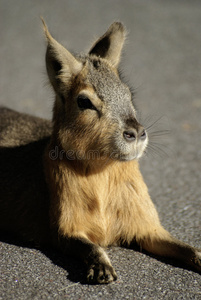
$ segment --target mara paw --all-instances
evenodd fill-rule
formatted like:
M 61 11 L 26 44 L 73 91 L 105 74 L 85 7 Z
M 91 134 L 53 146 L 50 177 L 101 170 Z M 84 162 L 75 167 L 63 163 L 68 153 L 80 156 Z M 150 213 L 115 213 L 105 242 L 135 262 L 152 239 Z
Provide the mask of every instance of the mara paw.
M 201 250 L 197 250 L 199 251 L 196 251 L 195 256 L 192 257 L 191 261 L 194 268 L 200 273 L 201 273 Z
M 116 280 L 117 278 L 116 272 L 114 270 L 112 266 L 107 264 L 102 263 L 99 263 L 91 265 L 88 271 L 87 278 L 88 283 L 97 284 L 95 283 L 102 284 L 106 284 L 111 283 L 111 282 Z

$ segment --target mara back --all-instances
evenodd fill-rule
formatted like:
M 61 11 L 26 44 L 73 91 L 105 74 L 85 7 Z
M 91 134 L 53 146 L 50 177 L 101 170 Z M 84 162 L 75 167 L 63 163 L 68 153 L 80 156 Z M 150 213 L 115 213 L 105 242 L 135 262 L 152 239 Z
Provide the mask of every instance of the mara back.
M 0 229 L 4 232 L 16 233 L 19 237 L 29 241 L 33 241 L 38 244 L 46 239 L 47 235 L 47 228 L 49 223 L 48 218 L 48 208 L 49 198 L 43 171 L 43 152 L 50 138 L 51 130 L 51 122 L 27 115 L 16 112 L 3 107 L 0 110 Z
M 123 82 L 119 74 L 118 67 L 126 34 L 125 27 L 119 22 L 114 22 L 102 36 L 96 41 L 87 54 L 74 56 L 51 36 L 44 21 L 42 19 L 47 43 L 46 62 L 48 76 L 55 93 L 55 98 L 52 122 L 35 117 L 15 112 L 6 108 L 0 108 L 0 229 L 7 232 L 12 232 L 25 239 L 40 245 L 46 244 L 58 247 L 66 254 L 74 255 L 87 264 L 87 281 L 95 283 L 109 283 L 117 278 L 116 273 L 103 247 L 112 245 L 129 246 L 136 242 L 142 249 L 158 255 L 173 257 L 199 271 L 201 270 L 201 252 L 171 236 L 161 225 L 155 208 L 151 200 L 145 183 L 139 169 L 138 160 L 144 153 L 148 143 L 148 135 L 146 129 L 138 121 L 132 93 L 128 86 Z

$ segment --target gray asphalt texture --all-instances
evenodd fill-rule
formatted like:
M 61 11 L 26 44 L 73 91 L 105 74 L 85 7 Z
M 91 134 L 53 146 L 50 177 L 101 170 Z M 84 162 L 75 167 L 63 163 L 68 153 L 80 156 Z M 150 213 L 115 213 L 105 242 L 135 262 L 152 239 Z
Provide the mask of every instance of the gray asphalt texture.
M 179 239 L 201 248 L 201 79 L 201 1 L 169 0 L 134 1 L 78 0 L 74 1 L 34 0 L 0 0 L 0 103 L 16 110 L 51 119 L 51 109 L 54 97 L 52 91 L 47 85 L 47 78 L 45 68 L 45 42 L 41 27 L 40 14 L 44 17 L 53 36 L 68 49 L 78 52 L 88 49 L 95 38 L 102 34 L 113 21 L 118 20 L 123 21 L 129 31 L 128 41 L 124 49 L 122 64 L 125 76 L 137 92 L 136 103 L 140 113 L 141 122 L 150 127 L 150 148 L 148 154 L 141 161 L 141 169 L 153 200 L 157 208 L 163 226 Z M 51 249 L 44 251 L 19 245 L 13 241 L 4 239 L 0 244 L 0 299 L 150 299 L 201 299 L 201 275 L 185 268 L 171 260 L 159 259 L 136 251 L 118 248 L 112 248 L 107 250 L 119 279 L 110 285 L 89 285 L 82 283 L 84 271 L 79 262 L 70 258 L 65 258 Z

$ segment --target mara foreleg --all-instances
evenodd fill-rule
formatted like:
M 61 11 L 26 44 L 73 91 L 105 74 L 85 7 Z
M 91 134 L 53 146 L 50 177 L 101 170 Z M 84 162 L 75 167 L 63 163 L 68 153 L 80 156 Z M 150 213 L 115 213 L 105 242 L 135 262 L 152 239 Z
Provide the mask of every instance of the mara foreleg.
M 201 273 L 201 250 L 193 247 L 175 238 L 167 231 L 161 226 L 157 226 L 155 230 L 147 234 L 147 235 L 140 239 L 139 243 L 141 248 L 153 254 L 158 255 L 162 257 L 168 257 L 173 258 L 187 265 Z
M 109 283 L 117 279 L 117 276 L 115 271 L 111 264 L 110 260 L 103 248 L 91 242 L 86 238 L 78 235 L 70 238 L 66 236 L 59 237 L 59 243 L 61 248 L 64 253 L 72 255 L 77 258 L 82 260 L 86 264 L 87 270 L 87 281 L 90 283 L 98 283 L 102 284 Z

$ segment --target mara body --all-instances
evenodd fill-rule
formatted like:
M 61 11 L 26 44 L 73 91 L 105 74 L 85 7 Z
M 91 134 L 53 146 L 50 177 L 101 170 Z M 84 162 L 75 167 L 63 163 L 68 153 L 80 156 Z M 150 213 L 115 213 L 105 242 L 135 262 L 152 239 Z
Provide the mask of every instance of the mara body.
M 0 229 L 7 232 L 12 232 L 29 241 L 33 241 L 38 245 L 50 245 L 58 247 L 67 255 L 71 254 L 83 260 L 87 266 L 86 280 L 95 283 L 108 283 L 118 278 L 103 247 L 112 245 L 131 246 L 135 243 L 148 252 L 161 256 L 172 257 L 201 272 L 201 251 L 177 240 L 161 226 L 157 212 L 151 200 L 145 183 L 139 169 L 138 160 L 143 154 L 148 144 L 148 135 L 145 128 L 138 122 L 131 90 L 119 77 L 118 67 L 126 32 L 124 26 L 118 22 L 113 23 L 102 37 L 97 40 L 86 55 L 74 56 L 51 36 L 44 21 L 43 22 L 47 42 L 46 65 L 49 79 L 55 92 L 55 99 L 52 122 L 3 108 L 0 109 Z

